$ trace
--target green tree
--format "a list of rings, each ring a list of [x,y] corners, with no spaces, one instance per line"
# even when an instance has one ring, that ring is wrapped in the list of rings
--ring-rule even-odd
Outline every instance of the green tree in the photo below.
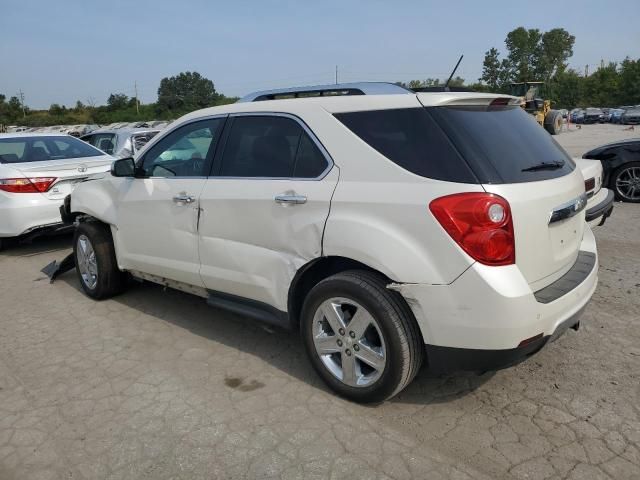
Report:
[[[640,104],[640,59],[636,60],[633,60],[628,57],[620,64],[619,79],[618,101],[617,103],[621,105],[635,105]]]
[[[542,35],[538,29],[530,29],[528,30],[523,27],[519,27],[508,33],[505,42],[508,53],[507,59],[513,72],[513,80],[520,82],[534,80],[536,74],[541,52],[541,48],[540,43]]]
[[[571,108],[579,106],[585,106],[582,100],[582,94],[584,78],[576,71],[571,68],[562,72],[558,73],[550,83],[550,89],[552,93],[551,101],[552,100],[553,108]]]
[[[159,111],[174,110],[193,110],[216,105],[220,99],[220,95],[216,91],[212,81],[202,76],[197,72],[182,72],[176,76],[162,79],[158,91],[158,97],[157,106]]]
[[[107,106],[111,111],[120,110],[126,108],[129,102],[129,97],[122,93],[117,93],[115,94],[111,93],[107,100]]]
[[[583,88],[581,92],[581,98],[580,103],[586,106],[611,106],[617,97],[619,78],[620,76],[617,70],[617,64],[611,63],[604,68],[600,68],[588,77],[583,79]]]
[[[48,111],[50,115],[54,116],[58,116],[63,115],[66,111],[66,107],[60,105],[56,103],[50,105],[49,111]]]
[[[569,34],[569,32],[561,28],[555,28],[544,33],[542,36],[538,50],[539,57],[535,62],[537,79],[546,80],[564,71],[567,67],[567,61],[573,54],[573,46],[575,42],[575,36]]]
[[[501,64],[499,58],[499,53],[497,49],[493,47],[485,53],[485,57],[483,63],[483,70],[481,78],[479,80],[486,83],[490,90],[497,91],[501,85]]]

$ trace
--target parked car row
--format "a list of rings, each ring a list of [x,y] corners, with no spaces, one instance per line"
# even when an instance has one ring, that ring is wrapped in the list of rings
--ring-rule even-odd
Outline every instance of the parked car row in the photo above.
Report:
[[[99,128],[99,125],[95,124],[80,124],[76,125],[61,125],[41,127],[8,126],[6,130],[7,133],[65,133],[77,137],[83,135]]]
[[[640,105],[635,106],[625,106],[618,108],[596,108],[590,107],[585,109],[579,108],[575,108],[569,112],[568,117],[572,123],[579,124],[609,123],[626,124],[640,124]]]
[[[99,129],[107,129],[114,130],[123,128],[134,129],[142,128],[153,129],[158,131],[169,125],[174,120],[155,120],[151,121],[123,122],[116,122],[105,126],[101,126],[96,124],[62,125],[49,126],[43,127],[6,126],[6,133],[65,133],[77,137],[81,137]]]

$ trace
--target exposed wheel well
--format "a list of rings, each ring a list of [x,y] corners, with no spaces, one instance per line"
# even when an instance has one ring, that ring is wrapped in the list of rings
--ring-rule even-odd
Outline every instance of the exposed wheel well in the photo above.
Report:
[[[387,280],[391,281],[387,276],[363,263],[345,257],[335,256],[317,258],[304,266],[296,273],[289,290],[288,299],[288,311],[290,324],[292,328],[299,328],[300,315],[304,301],[308,293],[317,283],[330,276],[344,271],[358,269],[377,273],[384,276]]]

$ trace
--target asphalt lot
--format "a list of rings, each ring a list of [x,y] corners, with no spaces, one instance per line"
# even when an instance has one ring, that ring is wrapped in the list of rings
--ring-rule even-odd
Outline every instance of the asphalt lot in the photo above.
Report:
[[[44,239],[0,253],[0,479],[63,479],[363,478],[493,479],[501,478],[640,479],[640,205],[617,204],[613,216],[595,232],[600,250],[600,284],[577,332],[570,331],[534,357],[514,368],[480,376],[470,374],[436,377],[424,369],[410,387],[393,400],[373,408],[352,404],[333,396],[313,373],[297,335],[269,331],[233,315],[208,308],[201,299],[152,285],[139,285],[117,298],[97,304],[81,294],[75,275],[69,272],[51,286],[39,270],[50,261],[64,257],[69,252],[70,237]],[[590,125],[557,138],[575,156],[606,141],[640,135],[612,125]]]

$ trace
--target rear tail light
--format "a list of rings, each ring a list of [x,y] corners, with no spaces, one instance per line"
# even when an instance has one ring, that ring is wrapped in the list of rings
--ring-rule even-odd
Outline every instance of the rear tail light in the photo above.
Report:
[[[587,180],[585,180],[585,191],[588,192],[594,189],[595,187],[595,178],[591,178]]]
[[[0,179],[0,191],[4,191],[12,193],[43,193],[49,190],[49,189],[56,179],[55,177],[37,177],[35,178],[18,178]]]
[[[474,259],[484,264],[494,266],[515,264],[515,244],[512,218],[509,203],[503,198],[497,195],[486,193],[461,193],[438,198],[432,201],[429,206],[431,212],[445,230],[462,249]]]

